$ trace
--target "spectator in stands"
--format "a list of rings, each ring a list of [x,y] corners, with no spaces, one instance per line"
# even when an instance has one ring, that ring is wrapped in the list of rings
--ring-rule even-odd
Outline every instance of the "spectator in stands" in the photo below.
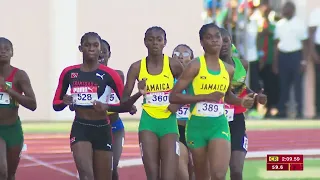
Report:
[[[309,47],[310,53],[309,53],[311,57],[309,58],[314,61],[315,73],[316,89],[315,94],[316,108],[316,118],[319,119],[320,117],[320,93],[318,93],[320,89],[320,17],[320,8],[315,8],[311,13],[309,19],[309,31],[310,41]]]
[[[259,73],[259,62],[257,45],[258,25],[258,20],[255,15],[255,11],[256,9],[253,4],[253,0],[249,1],[247,6],[248,10],[248,14],[247,23],[240,23],[240,28],[245,30],[244,31],[244,36],[242,36],[241,42],[242,42],[240,46],[239,45],[239,50],[246,61],[247,60],[249,63],[249,87],[255,92],[259,92],[261,88],[260,85],[259,80],[260,82]],[[261,115],[257,112],[256,107],[257,109],[257,105],[256,103],[250,111],[249,110],[248,116],[252,118],[259,118]],[[244,8],[245,8],[245,4],[241,4],[239,9]]]
[[[279,94],[278,75],[272,72],[272,65],[274,53],[274,34],[275,24],[274,20],[270,16],[271,9],[267,3],[259,5],[259,9],[262,17],[261,22],[259,22],[258,46],[259,52],[259,56],[260,60],[259,62],[260,76],[263,82],[264,91],[268,97],[268,101],[266,107],[267,111],[265,117],[266,118],[271,118],[271,112],[272,108],[275,108],[278,102]]]
[[[297,118],[302,118],[302,76],[305,68],[306,62],[306,56],[308,35],[306,26],[295,14],[295,5],[291,2],[286,2],[283,7],[282,12],[284,17],[276,23],[275,31],[274,35],[275,43],[275,49],[273,65],[273,69],[274,73],[279,74],[280,84],[280,97],[278,105],[278,111],[277,118],[286,118],[286,104],[289,99],[290,89],[293,84],[294,86],[295,98],[297,105]]]

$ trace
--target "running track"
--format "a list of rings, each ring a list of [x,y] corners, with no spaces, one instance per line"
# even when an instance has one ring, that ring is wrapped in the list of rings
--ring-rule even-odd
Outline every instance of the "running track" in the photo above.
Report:
[[[71,152],[70,154],[68,135],[58,135],[39,134],[35,135],[25,135],[25,142],[28,146],[27,152],[24,152],[17,172],[16,180],[37,180],[41,179],[52,180],[76,180],[76,170],[73,162]],[[285,150],[304,149],[311,149],[320,148],[320,138],[315,138],[320,136],[320,129],[314,129],[312,130],[301,130],[253,131],[248,131],[249,141],[249,151]],[[135,159],[140,157],[137,134],[135,133],[127,133],[123,152],[121,160]],[[124,167],[119,169],[120,179],[123,180],[133,180],[137,179],[142,180],[146,179],[144,174],[144,170],[142,166],[133,166],[129,167]]]

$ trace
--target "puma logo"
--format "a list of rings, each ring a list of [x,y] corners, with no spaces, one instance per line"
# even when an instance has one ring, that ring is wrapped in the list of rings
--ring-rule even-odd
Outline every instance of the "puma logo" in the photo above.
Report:
[[[112,146],[111,145],[111,144],[107,144],[107,146],[110,150]]]
[[[200,79],[206,79],[206,76],[201,76]]]
[[[227,79],[224,75],[223,78],[227,80]]]
[[[102,75],[98,73],[96,73],[96,76],[101,78],[103,80],[105,74],[102,74]]]
[[[169,78],[169,77],[170,76],[164,75],[164,77]]]
[[[222,131],[222,134],[227,135],[225,136],[229,137],[229,133]]]

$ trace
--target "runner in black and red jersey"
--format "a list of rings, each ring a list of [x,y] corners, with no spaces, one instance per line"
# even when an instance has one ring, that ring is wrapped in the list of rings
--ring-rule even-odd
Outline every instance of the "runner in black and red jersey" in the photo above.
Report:
[[[229,122],[229,125],[231,137],[231,151],[230,168],[230,172],[231,180],[242,180],[242,174],[244,163],[245,158],[247,151],[248,143],[248,139],[246,134],[245,119],[244,113],[247,109],[241,106],[226,105],[225,109],[227,118]],[[248,68],[248,61],[244,60],[232,56],[231,50],[233,46],[231,37],[228,31],[222,28],[220,30],[222,37],[223,42],[222,47],[220,53],[220,59],[234,67],[234,73],[233,78],[231,82],[231,88],[233,93],[239,97],[243,97],[249,93],[254,93],[251,89],[246,86],[245,82],[247,74]],[[265,104],[267,101],[267,97],[263,94],[263,90],[256,94],[256,100],[258,103]]]
[[[20,159],[20,155],[23,145],[24,139],[21,124],[20,118],[18,112],[19,104],[30,110],[34,111],[37,107],[35,95],[31,85],[30,80],[26,72],[15,67],[10,64],[11,59],[13,56],[13,46],[10,40],[0,36],[0,180],[10,180],[15,179],[15,175]]]
[[[60,75],[59,82],[53,101],[53,107],[55,111],[61,111],[67,106],[73,104],[75,108],[75,117],[70,136],[71,149],[81,179],[112,180],[112,142],[111,127],[107,118],[106,111],[119,112],[128,112],[131,108],[134,101],[128,100],[126,104],[121,104],[121,106],[108,106],[107,103],[111,92],[110,87],[112,88],[118,97],[122,97],[123,83],[120,77],[116,71],[108,67],[98,63],[99,56],[101,52],[101,38],[97,33],[89,32],[82,36],[79,48],[83,55],[83,64],[70,66],[64,69]],[[69,85],[71,88],[71,96],[66,94]]]

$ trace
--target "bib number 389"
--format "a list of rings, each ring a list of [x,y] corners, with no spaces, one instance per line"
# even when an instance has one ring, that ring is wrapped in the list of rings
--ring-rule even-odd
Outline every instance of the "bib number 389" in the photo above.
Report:
[[[197,113],[202,116],[214,117],[218,117],[224,114],[224,106],[223,104],[215,103],[203,102],[199,102],[201,103],[197,103]]]

